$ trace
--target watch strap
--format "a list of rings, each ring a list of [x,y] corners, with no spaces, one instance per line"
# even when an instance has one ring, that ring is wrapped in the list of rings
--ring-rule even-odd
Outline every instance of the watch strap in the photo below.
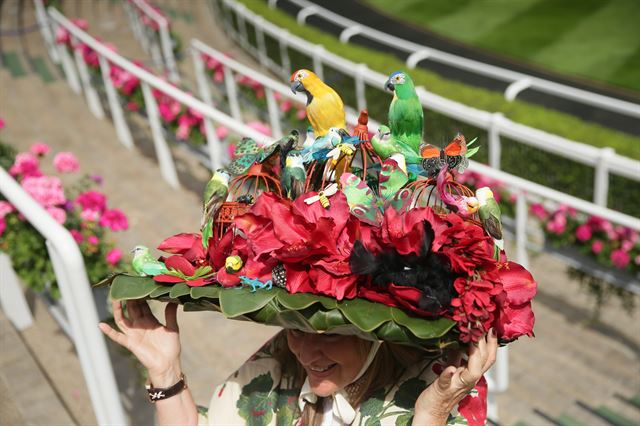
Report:
[[[150,383],[148,383],[144,386],[147,392],[148,398],[151,403],[155,403],[157,401],[169,398],[179,393],[183,390],[187,388],[186,380],[184,374],[181,374],[179,381],[173,385],[167,388],[156,388]]]

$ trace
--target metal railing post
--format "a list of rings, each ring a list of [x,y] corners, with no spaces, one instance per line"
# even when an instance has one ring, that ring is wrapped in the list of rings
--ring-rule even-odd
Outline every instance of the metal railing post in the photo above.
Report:
[[[258,56],[260,64],[264,66],[268,66],[268,55],[265,41],[263,25],[262,23],[264,20],[263,18],[259,17],[254,24],[255,31],[256,35],[256,39],[258,51]]]
[[[225,86],[227,94],[227,99],[229,103],[230,111],[231,115],[235,120],[242,121],[242,114],[240,108],[237,91],[237,87],[234,75],[231,69],[225,66],[223,68],[223,73],[225,82]]]
[[[268,111],[270,123],[271,128],[273,137],[278,138],[282,137],[282,132],[280,120],[279,108],[272,89],[265,87],[265,94],[267,102]]]
[[[522,191],[517,192],[516,205],[516,256],[517,262],[521,264],[525,268],[529,269],[529,260],[526,248],[527,240],[527,234],[526,234],[528,215],[528,208],[526,198],[526,194]]]
[[[111,67],[108,61],[103,56],[99,56],[99,59],[102,76],[106,91],[111,115],[119,140],[126,148],[131,149],[134,147],[132,136],[121,105],[119,101],[117,92],[110,75],[111,73]]]
[[[169,80],[175,83],[180,83],[180,78],[175,58],[169,28],[166,18],[160,27],[160,34],[161,44],[165,65],[166,72],[168,73]]]
[[[313,64],[314,67],[313,72],[322,80],[324,80],[323,63],[323,56],[327,53],[323,46],[318,44],[314,46],[312,54]]]
[[[608,202],[609,176],[609,164],[615,153],[615,149],[608,147],[600,149],[600,155],[595,166],[594,181],[594,187],[593,202],[598,205],[606,207]],[[640,170],[638,170],[638,171],[640,175]]]
[[[204,120],[205,130],[207,142],[207,147],[211,164],[211,169],[214,171],[219,169],[223,167],[224,163],[225,154],[222,149],[222,145],[217,135],[214,123],[210,119],[205,117]]]
[[[286,41],[289,34],[288,30],[282,30],[282,32],[278,34],[279,41],[279,47],[284,78],[288,80],[292,72],[291,63],[289,54],[288,50],[288,46]]]
[[[149,47],[151,56],[155,66],[162,70],[165,69],[162,55],[161,50],[159,38],[159,32],[150,27],[146,27],[146,32],[149,38],[150,42]]]
[[[32,198],[20,186],[4,169],[0,167],[0,186],[2,194],[17,208],[45,239],[55,275],[72,331],[73,340],[90,396],[98,424],[103,425],[125,425],[126,421],[109,356],[104,339],[97,326],[98,318],[82,255],[71,234],[59,224]]]
[[[150,88],[147,83],[141,82],[147,116],[152,132],[155,150],[160,167],[162,176],[174,188],[179,188],[180,186],[173,158],[168,145],[163,135],[163,131],[158,111],[157,103]]]
[[[92,83],[87,64],[84,60],[83,55],[80,49],[76,49],[74,53],[76,63],[84,91],[86,100],[90,110],[96,118],[104,119],[105,115],[98,95]]]
[[[361,111],[367,108],[366,93],[366,89],[364,81],[364,76],[368,69],[367,64],[361,63],[356,67],[355,74],[355,88],[357,107],[358,111]]]
[[[236,18],[238,25],[238,30],[240,42],[243,48],[247,49],[250,45],[247,32],[245,16],[241,14],[236,10]]]
[[[41,35],[45,41],[48,53],[54,63],[59,64],[60,60],[55,44],[55,38],[43,3],[42,0],[34,0],[34,3],[37,21],[40,28]]]
[[[501,113],[498,112],[491,114],[491,120],[488,131],[488,148],[489,165],[494,168],[500,170],[501,166],[501,151],[500,128],[501,121],[505,116]]]
[[[74,93],[78,94],[82,94],[82,90],[79,78],[73,63],[73,61],[66,45],[56,43],[57,48],[59,56],[60,57],[62,66],[67,82]]]

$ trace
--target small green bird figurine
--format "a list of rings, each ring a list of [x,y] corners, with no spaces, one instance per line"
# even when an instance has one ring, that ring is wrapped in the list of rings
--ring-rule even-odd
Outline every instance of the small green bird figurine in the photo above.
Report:
[[[285,166],[281,173],[281,182],[286,194],[289,199],[295,199],[304,192],[306,177],[306,173],[303,162],[302,156],[291,153],[286,158]]]
[[[424,115],[422,106],[415,89],[414,84],[410,76],[404,72],[400,71],[396,71],[390,75],[384,87],[394,92],[394,96],[389,108],[388,118],[391,134],[401,141],[409,146],[414,152],[419,152],[422,141],[424,122]]]
[[[487,232],[494,240],[495,246],[498,250],[496,250],[496,255],[499,256],[499,250],[504,250],[504,245],[501,220],[501,211],[499,206],[494,197],[493,193],[489,187],[483,187],[477,189],[475,193],[479,203],[478,213],[484,228]]]
[[[132,251],[133,255],[132,266],[134,271],[141,276],[154,276],[168,272],[168,270],[164,264],[151,256],[149,249],[145,246],[137,245]]]
[[[213,234],[213,221],[218,211],[227,198],[229,189],[230,174],[222,169],[218,169],[206,185],[203,195],[203,215],[201,223],[202,240],[202,244],[205,249],[207,248],[209,239]]]
[[[410,164],[417,164],[421,163],[422,159],[419,154],[410,147],[399,140],[393,135],[389,127],[385,125],[380,125],[377,132],[372,138],[371,143],[376,153],[384,160],[398,153],[403,155],[405,157],[405,161]]]

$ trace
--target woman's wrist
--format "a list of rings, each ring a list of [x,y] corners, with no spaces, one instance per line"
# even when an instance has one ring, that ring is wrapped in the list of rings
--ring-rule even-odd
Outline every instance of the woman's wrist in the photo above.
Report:
[[[180,380],[182,376],[182,371],[179,363],[171,366],[161,371],[156,371],[148,370],[148,377],[150,382],[154,388],[167,388],[174,385]]]

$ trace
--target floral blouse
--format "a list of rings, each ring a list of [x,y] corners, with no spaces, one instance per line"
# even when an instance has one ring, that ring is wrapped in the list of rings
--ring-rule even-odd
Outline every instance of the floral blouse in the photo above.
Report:
[[[199,426],[228,425],[272,426],[298,426],[301,414],[298,404],[300,389],[293,386],[291,378],[282,374],[280,364],[271,354],[269,345],[266,345],[223,383],[215,388],[208,410],[201,409],[199,415]],[[395,385],[375,392],[356,409],[357,413],[352,425],[363,426],[412,425],[415,401],[421,392],[436,379],[441,368],[434,360],[427,360],[408,369]],[[476,422],[470,422],[458,412],[457,408],[450,415],[446,425],[451,426],[484,424]],[[479,393],[475,389],[469,397],[478,400],[473,402],[482,404]]]

